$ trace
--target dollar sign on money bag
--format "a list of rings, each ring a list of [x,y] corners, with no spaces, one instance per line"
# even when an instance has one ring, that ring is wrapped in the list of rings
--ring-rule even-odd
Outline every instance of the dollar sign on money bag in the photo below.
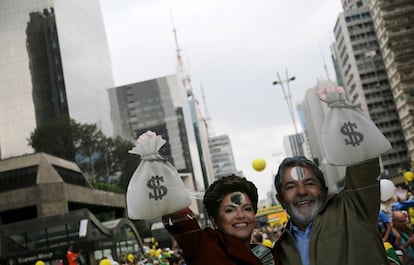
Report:
[[[152,189],[152,194],[150,191],[149,195],[149,199],[161,200],[167,193],[168,189],[160,183],[165,181],[164,180],[162,176],[155,175],[157,176],[152,176],[150,180],[148,180],[147,185],[148,188]]]
[[[355,123],[347,122],[340,128],[341,133],[349,137],[349,139],[345,139],[345,141],[346,145],[350,145],[354,146],[359,145],[363,141],[364,137],[360,132],[357,132],[353,129],[357,129],[357,125]]]

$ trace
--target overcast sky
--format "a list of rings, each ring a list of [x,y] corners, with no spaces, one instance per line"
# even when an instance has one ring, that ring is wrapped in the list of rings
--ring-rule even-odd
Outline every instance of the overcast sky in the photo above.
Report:
[[[237,168],[258,186],[260,199],[264,199],[272,184],[272,176],[276,172],[279,160],[284,157],[283,137],[294,133],[294,127],[280,86],[273,86],[272,82],[277,79],[277,71],[284,80],[286,68],[290,77],[295,76],[297,80],[290,82],[293,105],[301,102],[307,89],[316,85],[317,80],[328,79],[335,80],[329,46],[334,40],[333,31],[337,18],[342,9],[340,0],[320,0],[316,1],[296,0],[152,0],[101,0],[113,67],[114,78],[116,86],[148,80],[176,73],[176,49],[173,32],[173,22],[176,28],[179,43],[187,70],[191,77],[194,92],[205,110],[201,89],[203,87],[208,109],[216,135],[227,134],[231,140]],[[251,162],[258,157],[262,157],[268,162],[265,171],[257,172],[252,169]],[[324,62],[327,67],[327,73],[324,67]]]

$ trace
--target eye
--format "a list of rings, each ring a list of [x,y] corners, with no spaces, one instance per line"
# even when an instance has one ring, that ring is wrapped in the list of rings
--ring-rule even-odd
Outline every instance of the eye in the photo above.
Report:
[[[245,209],[244,210],[249,212],[253,211],[253,207],[251,206],[247,206],[243,208]]]
[[[295,184],[291,182],[289,184],[288,182],[285,186],[286,191],[287,190],[291,189],[295,187]]]
[[[304,184],[306,185],[313,186],[311,185],[316,185],[316,181],[313,179],[308,179],[304,181]]]
[[[230,213],[234,211],[235,210],[231,207],[227,207],[227,209],[226,207],[224,211],[226,212],[224,213]]]

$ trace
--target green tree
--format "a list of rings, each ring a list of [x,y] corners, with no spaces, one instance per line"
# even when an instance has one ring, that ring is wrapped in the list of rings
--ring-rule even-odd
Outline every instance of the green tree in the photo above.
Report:
[[[111,139],[111,146],[114,147],[111,153],[113,162],[116,166],[113,167],[118,169],[119,174],[120,172],[119,179],[119,185],[125,192],[126,190],[130,179],[141,161],[140,156],[133,154],[128,153],[134,146],[134,144],[128,141],[123,140],[121,137],[116,137],[115,139]]]
[[[139,156],[130,154],[127,152],[134,147],[134,144],[119,137],[113,138],[105,136],[96,124],[81,124],[67,118],[59,118],[50,121],[44,125],[35,129],[28,140],[30,145],[34,148],[35,152],[44,152],[49,154],[76,162],[84,174],[86,174],[93,182],[97,182],[115,184],[125,191],[132,175],[140,162]]]
[[[76,156],[76,161],[83,172],[87,173],[92,180],[93,181],[99,180],[105,182],[106,177],[101,175],[106,170],[101,168],[102,164],[96,162],[98,161],[105,152],[105,146],[106,138],[102,131],[98,129],[97,124],[85,124],[73,123],[73,140],[75,148]]]
[[[129,141],[127,141],[118,136],[119,137],[113,138],[105,138],[101,145],[102,149],[99,158],[95,160],[96,172],[98,176],[100,176],[97,180],[102,182],[113,183],[113,180],[108,179],[111,177],[117,176],[118,182],[117,183],[122,190],[126,191],[129,181],[132,175],[138,166],[141,160],[139,156],[127,153],[134,147],[134,144]]]
[[[29,145],[37,152],[43,152],[66,159],[71,161],[75,161],[75,149],[73,141],[73,131],[74,121],[70,120],[67,116],[60,116],[45,122],[42,126],[37,128],[32,132],[28,141]]]

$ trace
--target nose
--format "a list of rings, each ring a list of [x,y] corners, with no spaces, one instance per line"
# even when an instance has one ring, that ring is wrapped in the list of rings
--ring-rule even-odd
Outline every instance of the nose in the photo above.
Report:
[[[243,219],[245,217],[243,209],[240,207],[239,206],[236,210],[236,218],[241,219]]]
[[[307,190],[304,184],[305,183],[303,183],[300,181],[299,180],[297,187],[297,193],[300,195],[305,195],[307,194]]]

